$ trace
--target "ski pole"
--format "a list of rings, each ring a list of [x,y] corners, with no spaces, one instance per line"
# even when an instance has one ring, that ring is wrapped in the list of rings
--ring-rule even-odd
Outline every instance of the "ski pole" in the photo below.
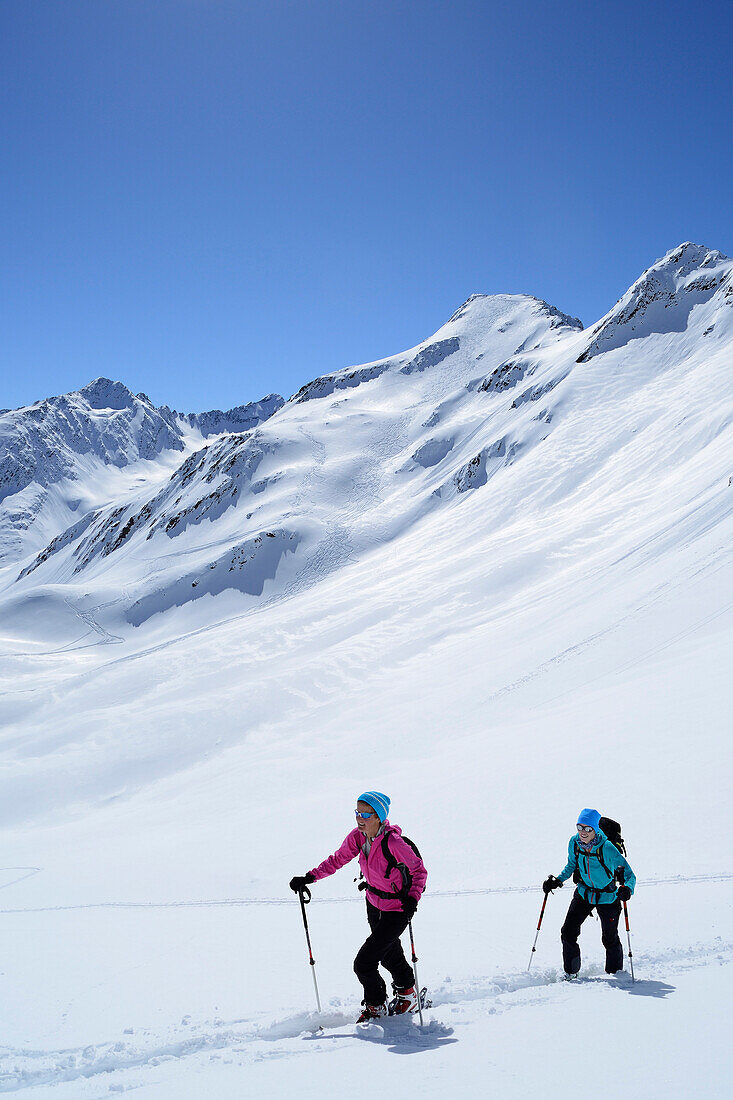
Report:
[[[626,930],[627,932],[628,954],[632,979],[632,985],[635,981],[633,963],[633,956],[630,939],[630,931],[628,913],[626,900],[622,901],[624,913]],[[620,881],[621,885],[625,885],[625,869],[622,867],[617,869],[616,874],[617,879]]]
[[[421,989],[418,976],[417,966],[418,958],[415,951],[414,939],[411,918],[408,922],[411,949],[411,953],[415,979],[415,984],[417,995],[417,1003],[420,1022],[420,1026],[423,1026],[423,1019]],[[412,876],[407,867],[404,863],[400,863],[396,865],[402,877],[403,887],[402,891],[396,893],[404,898],[408,897],[408,891],[412,884]]]
[[[633,956],[630,939],[630,931],[627,904],[624,899],[623,905],[625,920],[625,925],[627,933],[628,949],[628,955],[630,964],[632,983],[636,982],[635,981],[633,963]]]
[[[528,971],[530,970],[533,957],[536,950],[536,946],[546,906],[549,893],[546,892],[541,909],[537,926],[537,929],[532,949],[528,966]]]
[[[311,901],[311,893],[307,886],[300,891],[298,891],[303,921],[309,956],[309,962],[312,969],[312,973],[316,997],[318,1012],[322,1012],[315,970],[315,961],[313,957],[306,914],[305,905]]]
[[[411,919],[408,923],[411,947],[412,961],[415,977],[415,984],[417,992],[417,998],[418,1010],[420,1021],[420,1026],[423,1026],[423,1019],[422,1004],[421,989],[419,981],[417,967],[418,957],[416,956],[412,925]]]

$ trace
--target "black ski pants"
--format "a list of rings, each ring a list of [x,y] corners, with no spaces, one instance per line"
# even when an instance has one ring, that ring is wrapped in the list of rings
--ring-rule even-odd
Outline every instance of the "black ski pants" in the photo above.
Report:
[[[594,906],[584,900],[576,889],[572,899],[561,932],[564,970],[567,974],[577,974],[581,965],[581,955],[578,939],[582,924],[593,911]],[[605,969],[607,973],[615,973],[623,969],[623,949],[618,933],[618,924],[621,911],[621,903],[617,898],[614,902],[595,906],[601,925],[602,942],[606,950],[606,960]]]
[[[367,917],[371,933],[358,952],[354,962],[354,970],[364,989],[364,1002],[374,1006],[384,1003],[387,994],[386,985],[378,969],[380,963],[389,971],[396,987],[406,989],[414,985],[414,972],[405,957],[399,937],[408,925],[407,915],[400,911],[383,912],[367,901]]]

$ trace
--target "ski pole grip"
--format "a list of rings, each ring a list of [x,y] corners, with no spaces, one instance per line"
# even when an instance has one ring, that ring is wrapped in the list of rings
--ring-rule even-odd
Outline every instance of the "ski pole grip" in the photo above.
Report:
[[[312,896],[308,886],[304,886],[300,892],[301,901],[306,904],[310,903]]]

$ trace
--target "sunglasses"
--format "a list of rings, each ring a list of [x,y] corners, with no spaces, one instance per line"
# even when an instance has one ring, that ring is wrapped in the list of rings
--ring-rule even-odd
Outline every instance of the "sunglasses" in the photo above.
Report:
[[[365,820],[371,818],[372,816],[376,816],[374,811],[367,812],[363,812],[356,810],[355,811],[356,818]]]
[[[578,832],[589,832],[594,831],[591,826],[583,825],[577,825]]]

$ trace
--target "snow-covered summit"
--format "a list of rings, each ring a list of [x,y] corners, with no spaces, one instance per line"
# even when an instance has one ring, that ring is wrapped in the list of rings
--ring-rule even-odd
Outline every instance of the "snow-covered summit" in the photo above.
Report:
[[[0,417],[0,500],[24,489],[32,483],[47,486],[63,478],[76,478],[79,474],[79,459],[83,456],[93,456],[106,465],[123,467],[140,459],[153,459],[165,449],[183,450],[181,432],[174,414],[165,407],[156,409],[144,395],[135,396],[122,383],[99,377],[78,391],[40,401],[33,405],[7,412]]]
[[[629,341],[655,334],[681,332],[687,329],[694,307],[710,306],[698,320],[706,320],[702,328],[708,328],[716,319],[711,315],[720,305],[733,305],[733,261],[718,251],[690,242],[686,242],[667,253],[641,275],[605,317],[594,327],[592,339],[577,361],[584,362],[598,354],[622,347]]]
[[[136,397],[123,383],[111,380],[105,377],[99,377],[78,390],[78,396],[86,402],[92,410],[120,410],[134,407],[136,403]],[[137,395],[137,400],[152,405],[148,397],[142,393]]]
[[[478,361],[497,347],[515,343],[511,349],[515,354],[529,347],[537,348],[555,339],[564,332],[583,329],[582,323],[577,318],[569,317],[543,300],[525,294],[472,294],[436,333],[416,346],[400,354],[321,376],[303,386],[290,400],[297,403],[330,396],[336,391],[353,389],[388,373],[404,375],[419,374],[437,367],[460,351],[463,362],[471,358]]]
[[[565,327],[575,329],[583,329],[583,324],[578,318],[567,315],[549,303],[532,295],[508,295],[500,294],[490,295],[474,293],[456,310],[447,323],[449,325],[461,320],[470,320],[474,324],[481,324],[486,313],[493,314],[498,306],[509,306],[516,300],[527,301],[539,316],[547,317],[549,329]]]
[[[108,489],[109,471],[134,469],[140,477],[139,463],[154,463],[167,456],[181,455],[209,435],[248,431],[271,416],[283,403],[283,398],[274,394],[223,413],[218,410],[182,415],[164,405],[157,408],[145,393],[135,394],[121,382],[99,376],[79,390],[0,413],[0,560],[22,555],[27,533],[34,528],[42,538],[63,530],[68,520],[78,521],[76,513],[83,502],[96,506],[126,490],[118,478]]]

